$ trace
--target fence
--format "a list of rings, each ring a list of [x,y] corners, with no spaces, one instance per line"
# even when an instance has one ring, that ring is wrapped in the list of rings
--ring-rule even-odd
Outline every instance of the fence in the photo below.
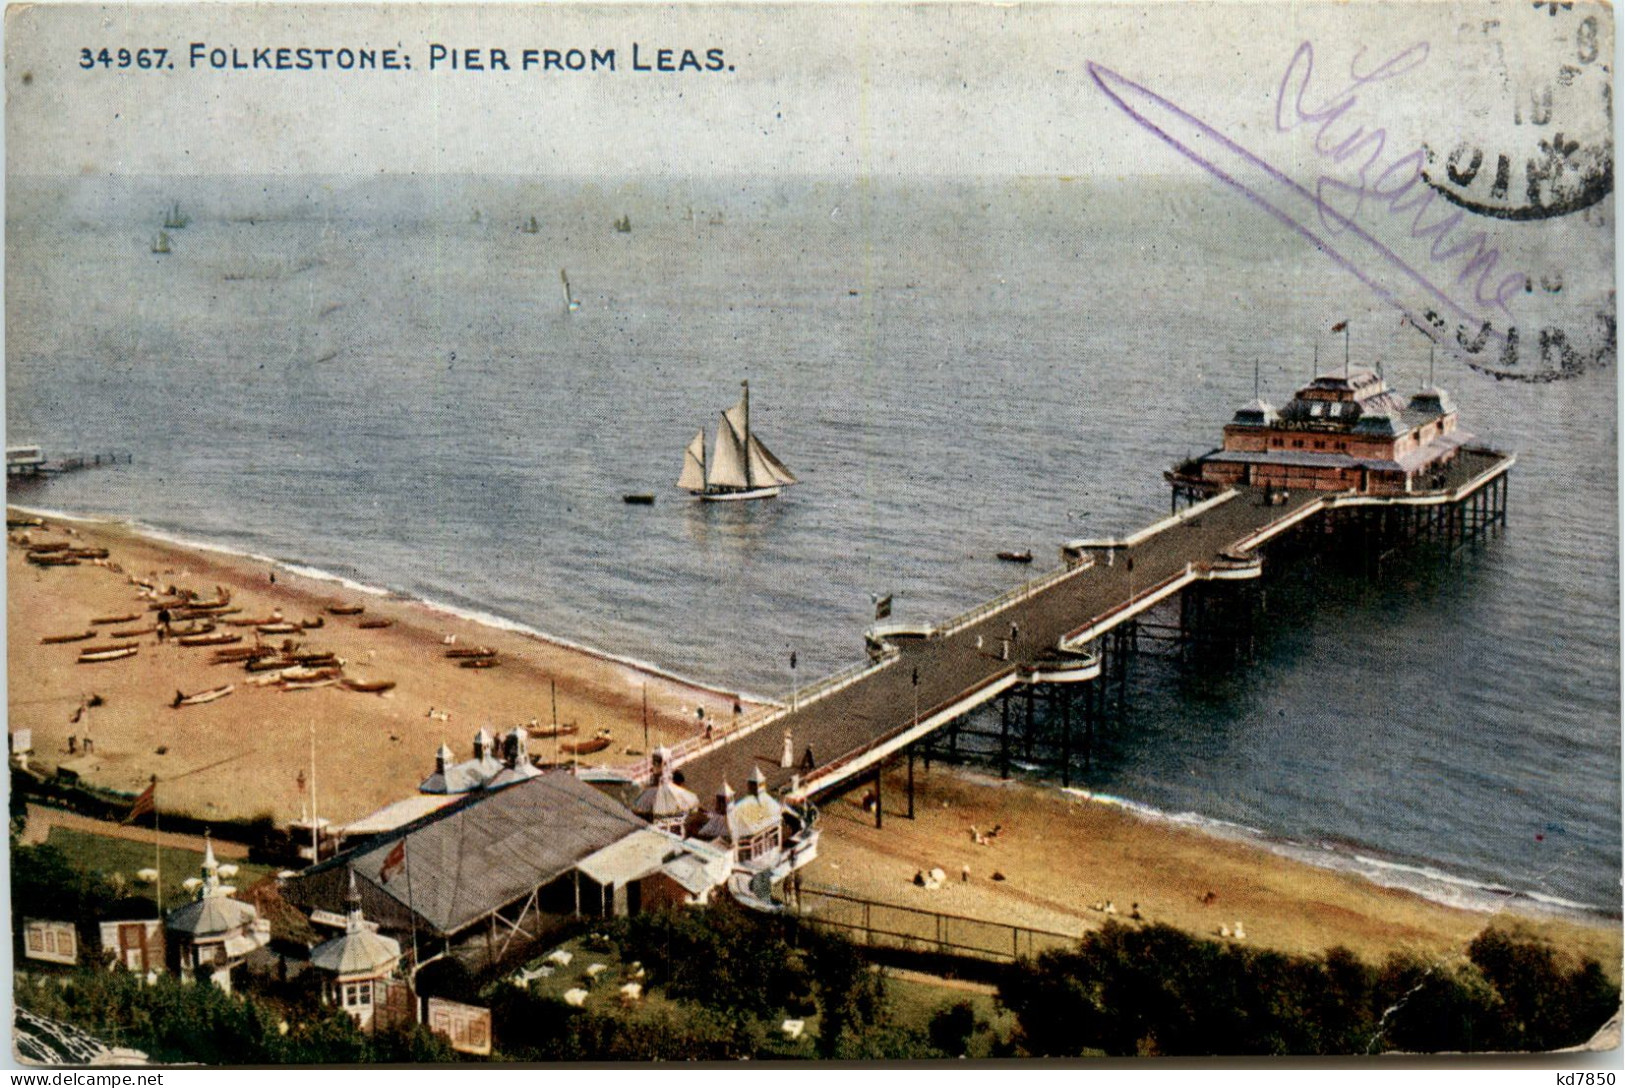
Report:
[[[795,910],[810,923],[846,930],[854,940],[869,946],[884,946],[919,952],[931,952],[1007,961],[1035,955],[1047,949],[1075,947],[1081,936],[877,901],[853,895],[837,889],[803,884],[795,898]]]

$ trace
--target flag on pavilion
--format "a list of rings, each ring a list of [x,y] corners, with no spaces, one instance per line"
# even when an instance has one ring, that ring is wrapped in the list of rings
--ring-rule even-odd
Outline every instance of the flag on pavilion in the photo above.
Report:
[[[156,778],[154,777],[151,783],[136,799],[122,823],[128,824],[142,816],[155,811],[155,798]]]
[[[401,839],[386,857],[380,870],[380,881],[386,884],[394,873],[404,866],[406,858],[405,849],[405,840]]]

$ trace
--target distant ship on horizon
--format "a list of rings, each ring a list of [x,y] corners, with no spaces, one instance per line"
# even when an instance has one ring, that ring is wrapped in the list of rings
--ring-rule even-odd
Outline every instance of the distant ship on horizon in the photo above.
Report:
[[[748,381],[741,381],[742,393],[739,403],[721,414],[711,460],[706,459],[704,429],[698,432],[685,450],[683,468],[677,484],[704,501],[728,501],[769,498],[779,495],[784,488],[798,483],[798,479],[750,430]]]

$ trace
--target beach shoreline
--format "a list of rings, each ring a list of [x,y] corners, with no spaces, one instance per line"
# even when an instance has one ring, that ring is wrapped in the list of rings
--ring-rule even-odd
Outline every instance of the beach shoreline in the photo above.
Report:
[[[28,513],[13,505],[11,517],[43,517],[53,531],[34,530],[30,540],[109,550],[109,559],[60,568],[35,566],[17,541],[30,531],[13,530],[7,552],[10,728],[32,730],[34,762],[48,770],[64,766],[95,786],[133,794],[158,775],[160,807],[204,819],[270,816],[281,824],[305,814],[314,788],[317,814],[340,825],[414,792],[433,769],[436,747],[446,742],[457,761],[469,758],[476,730],[496,736],[518,725],[551,724],[555,694],[558,720],[576,731],[561,738],[532,738],[529,753],[549,763],[568,760],[567,744],[604,737],[605,749],[578,757],[583,765],[636,763],[654,745],[675,743],[702,731],[697,709],[716,723],[761,706],[743,693],[727,691],[513,625],[495,626],[458,610],[194,541],[178,543],[126,521]],[[212,649],[158,641],[155,631],[119,641],[140,647],[132,659],[78,665],[78,646],[109,644],[102,632],[153,625],[136,579],[212,597],[223,587],[243,616],[322,624],[294,636],[305,650],[334,652],[350,679],[396,684],[385,694],[358,693],[338,686],[298,691],[256,687],[241,665],[214,664]],[[445,654],[460,647],[492,649],[497,668],[467,669]],[[173,697],[231,684],[232,695],[204,705],[171,707]],[[236,647],[282,639],[223,625],[218,630],[243,634]],[[42,644],[41,639],[96,630],[84,643]],[[90,710],[90,726],[72,719],[93,694],[104,702]],[[117,615],[136,617],[121,625],[89,622]],[[364,609],[358,615],[335,615],[329,607]],[[87,757],[79,741],[88,733],[95,747]],[[360,629],[362,620],[389,626]]]
[[[550,721],[549,692],[557,685],[561,720],[577,725],[576,740],[606,733],[612,743],[584,763],[635,763],[645,751],[642,695],[649,695],[649,744],[674,743],[699,732],[697,706],[715,723],[760,705],[739,695],[530,630],[293,565],[155,531],[133,522],[41,512],[54,530],[29,537],[109,549],[106,565],[44,569],[28,562],[15,529],[7,553],[11,729],[32,729],[36,765],[71,769],[89,784],[135,794],[156,774],[161,808],[205,819],[298,818],[316,792],[318,814],[340,825],[416,792],[441,741],[466,760],[475,729],[497,734],[531,719]],[[1308,954],[1339,944],[1376,959],[1393,951],[1454,955],[1491,921],[1528,928],[1617,972],[1621,940],[1617,918],[1557,916],[1516,903],[1470,910],[1202,827],[1113,798],[994,777],[937,764],[919,778],[916,819],[900,817],[901,769],[890,772],[884,830],[860,806],[861,788],[825,804],[823,855],[804,876],[874,899],[1066,933],[1097,927],[1111,916],[1099,905],[1209,936],[1244,925],[1251,943]],[[86,630],[92,619],[146,611],[132,580],[152,576],[211,598],[223,586],[249,617],[275,610],[289,619],[323,623],[300,637],[345,659],[347,675],[398,682],[383,696],[332,688],[297,692],[251,687],[240,666],[210,664],[212,652],[139,637],[140,654],[126,661],[78,666],[76,644],[41,644],[41,638]],[[501,668],[467,671],[444,657],[447,641],[496,650]],[[66,740],[87,735],[71,718],[91,692],[104,699],[91,713],[94,754],[68,754]],[[235,681],[239,690],[208,705],[171,708],[167,696]],[[946,888],[923,890],[911,878],[936,866],[949,874]],[[976,845],[972,829],[1001,829],[986,848]],[[547,761],[556,742],[538,738],[530,752]],[[387,629],[359,629],[359,619],[389,620]],[[327,611],[360,604],[359,618]]]

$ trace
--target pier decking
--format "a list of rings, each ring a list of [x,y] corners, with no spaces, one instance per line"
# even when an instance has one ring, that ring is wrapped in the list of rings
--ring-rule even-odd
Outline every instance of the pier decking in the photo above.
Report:
[[[769,788],[797,800],[829,796],[874,773],[886,760],[980,705],[1019,685],[1088,682],[1101,674],[1098,640],[1152,607],[1199,582],[1245,580],[1261,575],[1264,547],[1280,535],[1315,522],[1332,537],[1366,532],[1373,511],[1386,527],[1395,516],[1458,542],[1505,520],[1506,475],[1516,459],[1506,453],[1465,449],[1435,489],[1395,495],[1360,494],[1349,491],[1300,491],[1287,494],[1258,487],[1233,488],[1164,519],[1127,538],[1068,542],[1063,551],[1068,565],[1042,575],[975,609],[931,628],[874,628],[870,635],[872,660],[796,693],[789,705],[764,710],[706,740],[698,737],[675,748],[671,757],[704,803],[721,790],[724,780],[738,789],[756,766],[766,772]],[[796,766],[781,767],[787,732]],[[643,777],[647,767],[623,768],[629,777]]]

